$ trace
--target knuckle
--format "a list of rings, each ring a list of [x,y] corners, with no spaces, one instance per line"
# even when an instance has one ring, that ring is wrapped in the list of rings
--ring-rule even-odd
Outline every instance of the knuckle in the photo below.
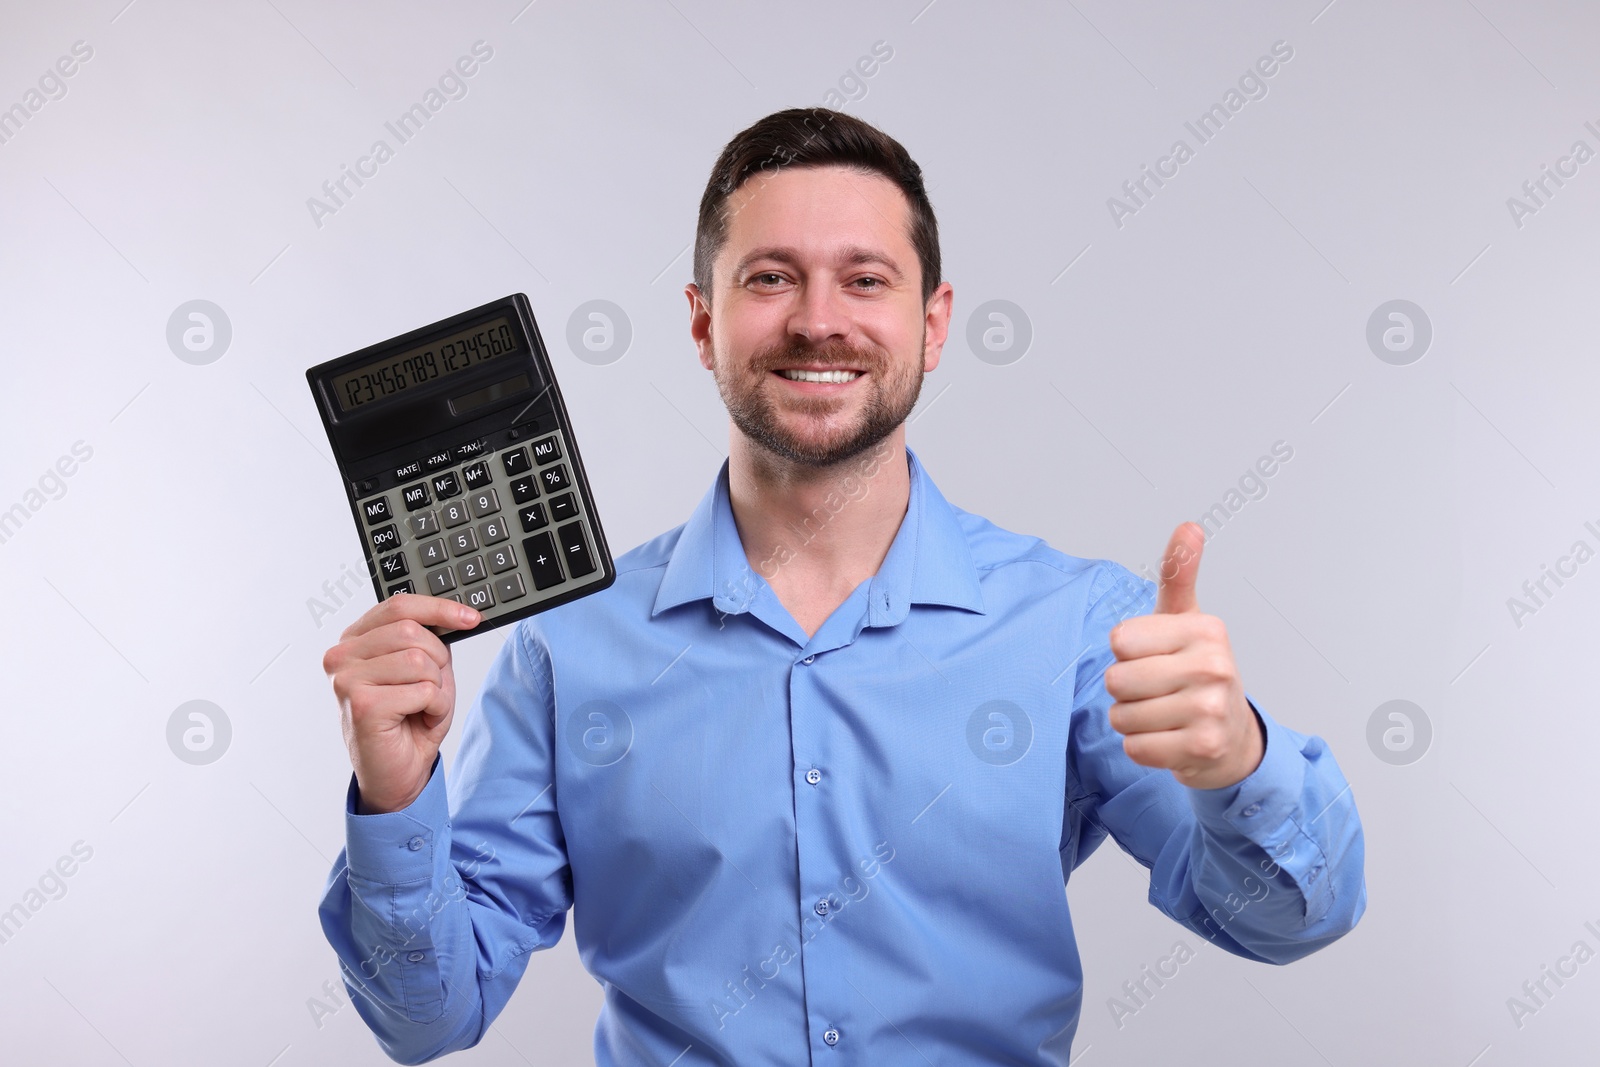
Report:
[[[1231,678],[1233,669],[1232,658],[1225,650],[1218,649],[1209,653],[1204,657],[1201,668],[1204,675],[1208,680],[1217,681],[1225,681]]]
[[[1103,677],[1103,683],[1108,693],[1114,697],[1121,698],[1122,694],[1124,676],[1119,664],[1112,664],[1106,668]]]
[[[1225,754],[1226,748],[1224,739],[1221,731],[1213,729],[1206,729],[1197,732],[1191,744],[1191,751],[1196,758],[1207,762],[1211,762],[1221,758]]]
[[[1124,653],[1126,641],[1124,628],[1127,623],[1119,623],[1108,632],[1108,644],[1114,654],[1120,656]]]

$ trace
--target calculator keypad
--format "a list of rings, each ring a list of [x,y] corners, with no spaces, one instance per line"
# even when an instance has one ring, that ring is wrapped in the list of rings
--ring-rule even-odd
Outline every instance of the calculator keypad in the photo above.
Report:
[[[422,479],[358,501],[358,510],[364,519],[387,595],[417,591],[462,602],[490,615],[499,607],[515,611],[532,597],[554,596],[592,580],[599,570],[590,523],[576,491],[560,430],[494,452],[482,439],[435,450],[405,470]]]

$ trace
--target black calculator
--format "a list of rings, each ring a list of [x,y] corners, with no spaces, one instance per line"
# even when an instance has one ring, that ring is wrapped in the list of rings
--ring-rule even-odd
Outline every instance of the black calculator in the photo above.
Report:
[[[483,614],[479,627],[439,634],[445,642],[503,625],[609,587],[615,579],[614,568],[560,391],[527,298],[520,292],[308,369],[307,376],[340,470],[379,600],[401,593],[429,594],[468,604]]]

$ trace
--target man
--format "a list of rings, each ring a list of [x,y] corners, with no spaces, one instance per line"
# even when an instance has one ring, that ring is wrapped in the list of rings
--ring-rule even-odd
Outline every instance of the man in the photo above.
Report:
[[[345,851],[333,870],[320,913],[357,1007],[391,1057],[412,1064],[477,1043],[509,998],[532,953],[557,942],[572,906],[581,958],[606,991],[594,1048],[598,1064],[1068,1064],[1083,988],[1063,883],[1108,834],[1151,871],[1151,903],[1214,944],[1251,959],[1287,963],[1347,933],[1365,909],[1362,838],[1348,786],[1322,742],[1277,725],[1246,698],[1221,621],[1199,612],[1194,594],[1203,531],[1187,522],[1172,535],[1158,589],[1112,562],[1072,557],[949,505],[904,441],[904,422],[946,341],[953,303],[920,170],[895,140],[847,115],[815,109],[777,112],[737,135],[717,162],[701,204],[689,331],[731,414],[729,460],[689,521],[619,558],[613,587],[518,624],[508,635],[468,716],[449,782],[437,754],[456,703],[449,651],[424,625],[471,628],[477,615],[455,602],[402,594],[368,611],[326,655],[353,764]]]

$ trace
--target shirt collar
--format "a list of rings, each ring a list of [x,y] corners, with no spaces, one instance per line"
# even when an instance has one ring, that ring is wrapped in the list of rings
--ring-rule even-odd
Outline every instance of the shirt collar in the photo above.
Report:
[[[955,510],[941,494],[910,447],[905,448],[910,478],[910,492],[906,515],[877,574],[869,581],[867,625],[891,626],[904,620],[912,603],[946,605],[981,613],[985,612],[976,567]],[[729,500],[727,459],[714,482],[683,527],[667,565],[651,612],[652,616],[685,603],[709,598],[723,615],[746,612],[766,582],[747,562]]]

